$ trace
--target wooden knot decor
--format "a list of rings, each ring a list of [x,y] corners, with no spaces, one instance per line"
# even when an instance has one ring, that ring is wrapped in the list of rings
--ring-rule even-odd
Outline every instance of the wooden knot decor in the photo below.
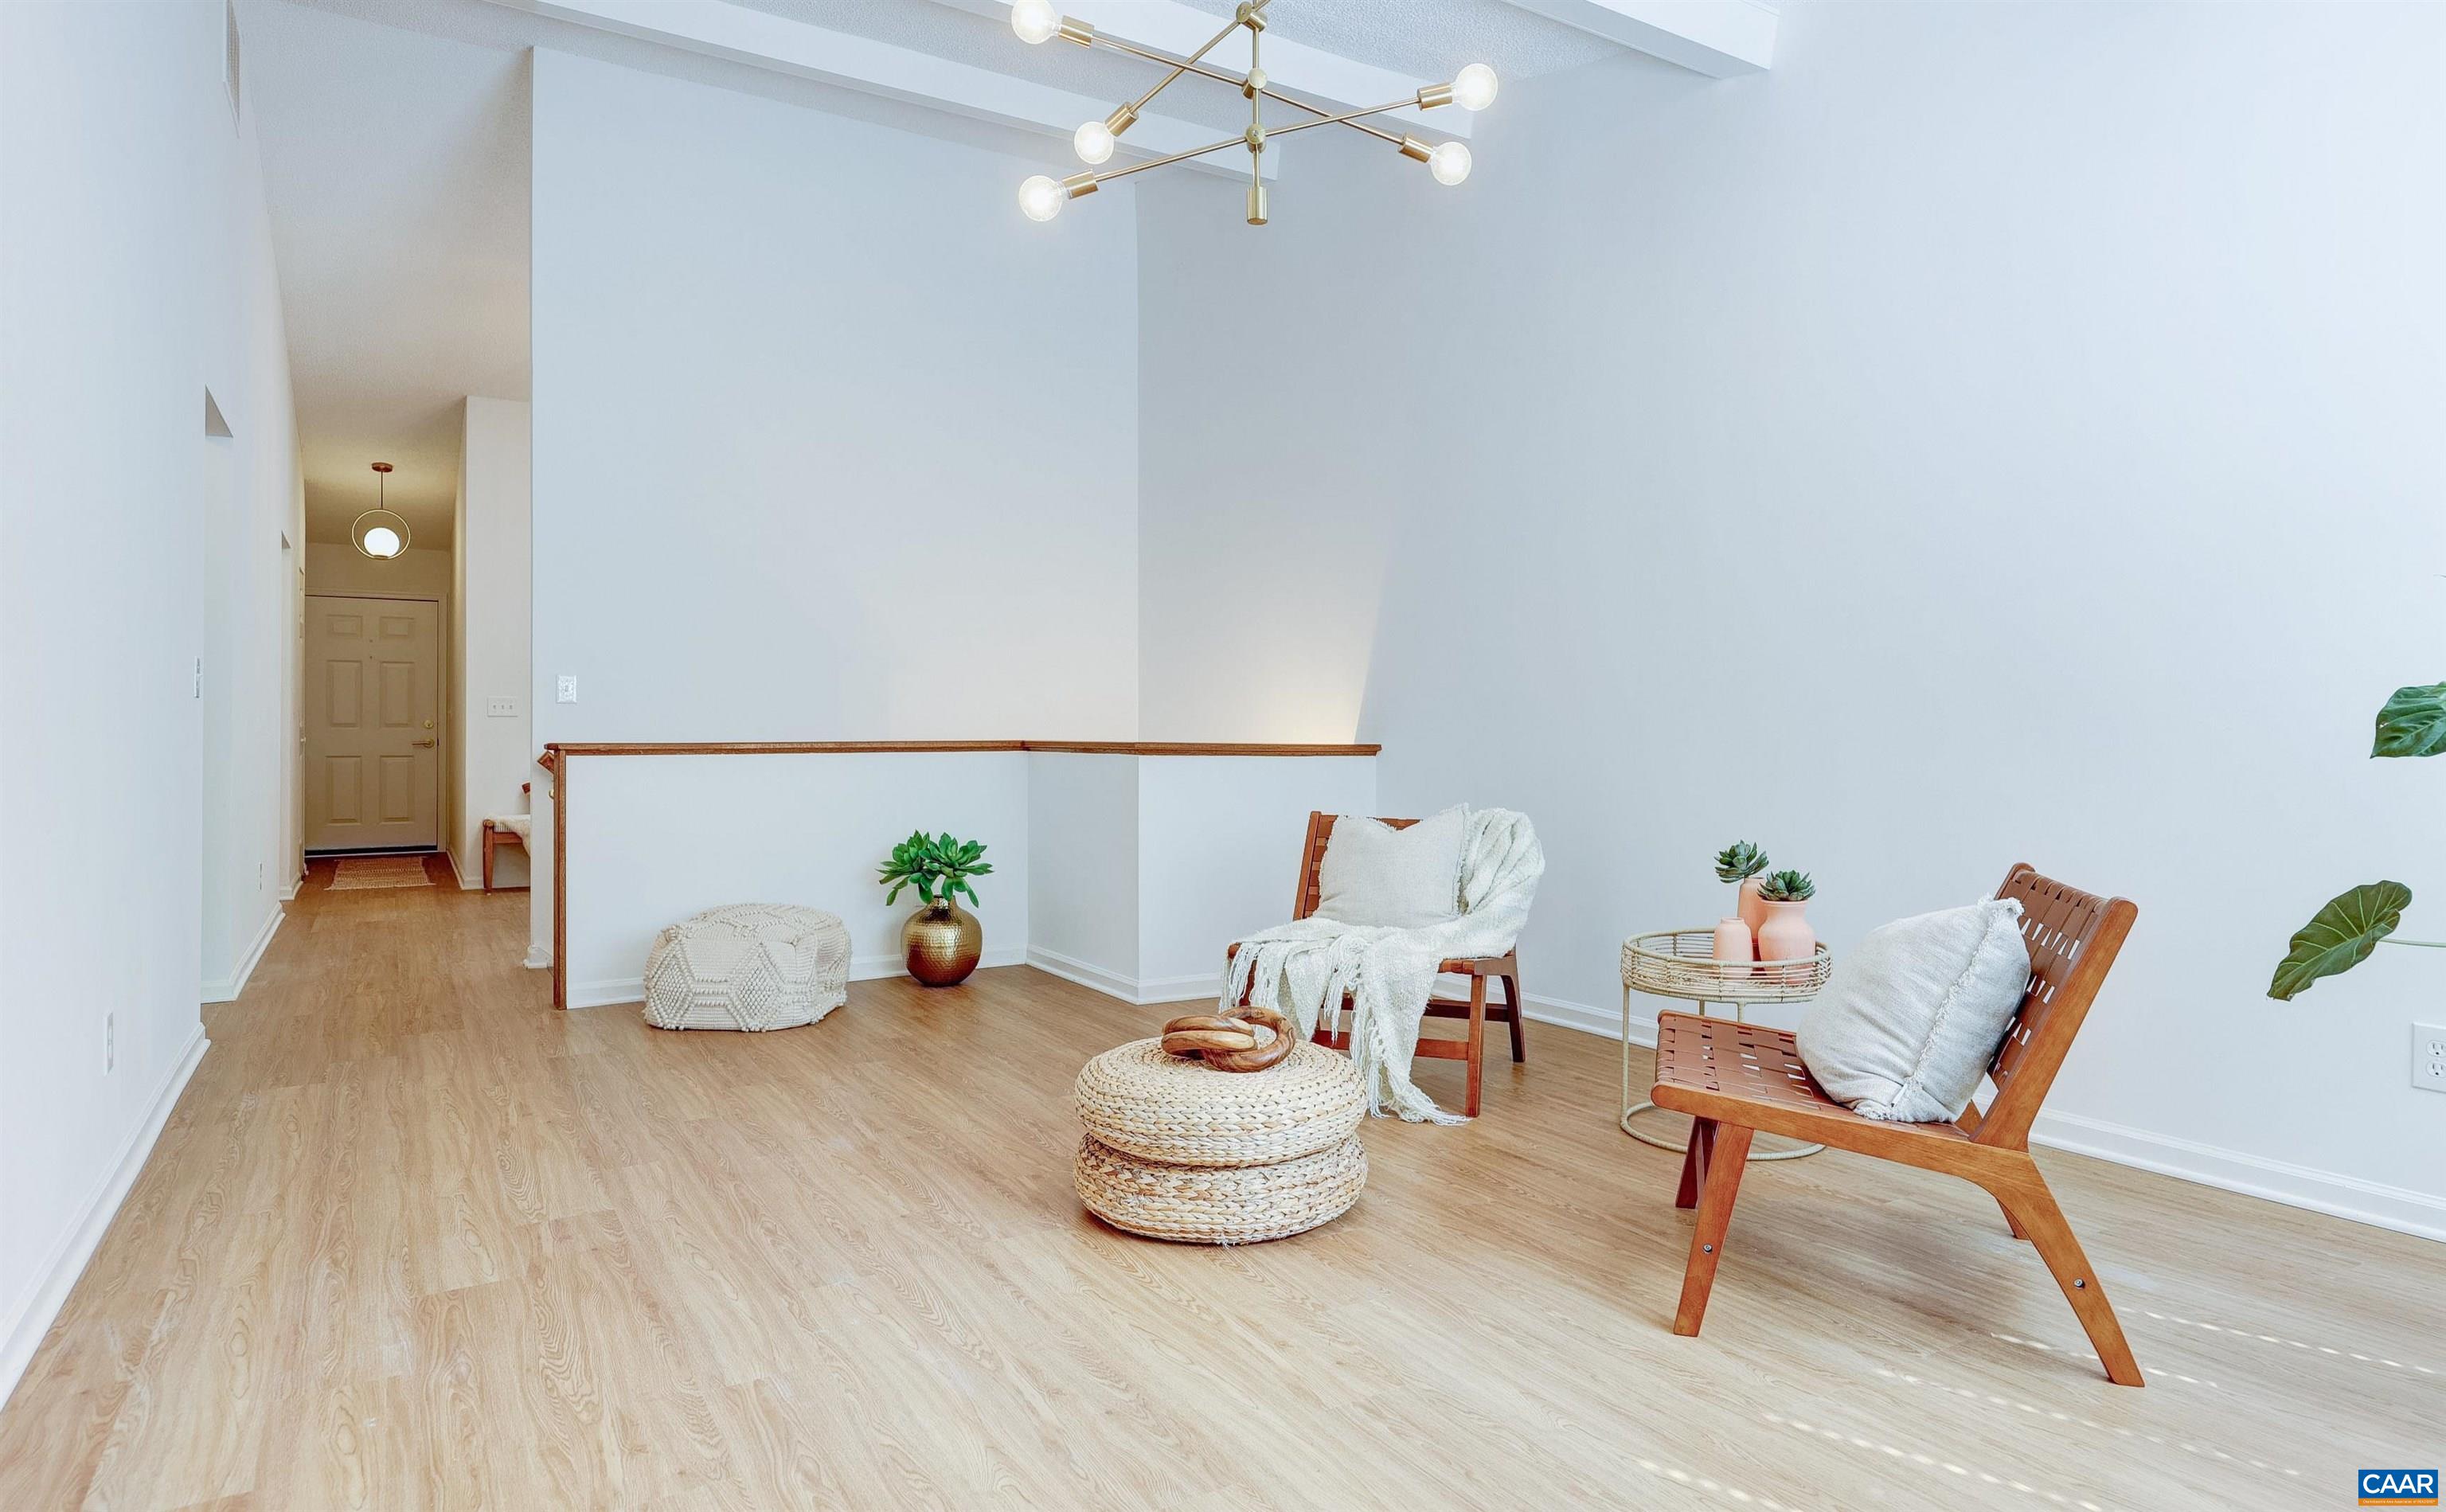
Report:
[[[1281,1014],[1264,1008],[1241,1007],[1229,1015],[1192,1015],[1173,1019],[1165,1025],[1160,1047],[1167,1054],[1202,1059],[1209,1068],[1231,1072],[1258,1071],[1275,1066],[1289,1055],[1295,1042],[1289,1024]],[[1260,1026],[1271,1031],[1271,1039],[1261,1042],[1254,1029]]]

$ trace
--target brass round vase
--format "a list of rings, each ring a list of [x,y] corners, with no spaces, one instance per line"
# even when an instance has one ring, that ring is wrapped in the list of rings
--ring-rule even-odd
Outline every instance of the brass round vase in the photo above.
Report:
[[[976,917],[947,898],[920,909],[907,919],[903,931],[906,964],[910,975],[926,986],[951,986],[963,981],[976,969],[982,954],[982,927]]]

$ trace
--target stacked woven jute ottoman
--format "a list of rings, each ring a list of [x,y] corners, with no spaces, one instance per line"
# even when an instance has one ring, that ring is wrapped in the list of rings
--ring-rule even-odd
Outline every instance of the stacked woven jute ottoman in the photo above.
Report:
[[[1119,1230],[1169,1240],[1221,1245],[1252,1243],[1297,1235],[1339,1217],[1356,1201],[1366,1177],[1366,1158],[1355,1132],[1366,1110],[1363,1084],[1348,1060],[1313,1043],[1298,1042],[1275,1065],[1247,1073],[1216,1069],[1191,1056],[1167,1053],[1162,1040],[1149,1039],[1120,1046],[1090,1060],[1076,1081],[1076,1108],[1086,1132],[1075,1160],[1076,1189],[1088,1210]]]

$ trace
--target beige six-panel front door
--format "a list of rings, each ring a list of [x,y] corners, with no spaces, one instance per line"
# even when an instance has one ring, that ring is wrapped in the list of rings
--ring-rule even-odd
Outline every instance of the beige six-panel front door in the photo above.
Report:
[[[305,845],[320,850],[436,846],[440,841],[439,605],[433,602],[317,595],[307,596],[305,652]]]

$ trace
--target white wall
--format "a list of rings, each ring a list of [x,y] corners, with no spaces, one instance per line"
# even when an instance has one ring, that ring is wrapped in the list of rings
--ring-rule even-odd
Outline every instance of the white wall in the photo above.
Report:
[[[1014,752],[576,758],[572,762],[568,993],[573,1009],[640,1000],[646,954],[661,928],[706,908],[736,902],[797,903],[839,915],[851,934],[853,975],[862,978],[901,973],[900,926],[916,905],[913,890],[887,908],[875,873],[894,843],[918,827],[985,842],[997,872],[978,884],[988,966],[1023,960],[1028,935],[1028,776],[1025,753]]]
[[[12,1385],[107,1223],[201,1053],[198,973],[242,969],[241,943],[273,917],[283,830],[281,528],[299,522],[290,396],[252,131],[234,127],[221,87],[222,8],[216,0],[137,8],[33,3],[0,5],[0,962],[9,997],[0,1015],[0,1389]],[[206,387],[229,423],[229,439],[205,439]],[[208,887],[223,897],[208,936],[201,899]],[[209,853],[200,815],[217,814]],[[105,1022],[116,1064],[105,1071]]]
[[[451,596],[455,573],[451,549],[413,547],[389,559],[367,558],[351,544],[316,541],[306,547],[306,590],[309,594],[421,598],[447,602]]]
[[[1194,756],[1030,751],[1029,767],[1030,842],[1028,961],[1040,968],[1137,1003],[1209,998],[1220,989],[1224,948],[1234,938],[1289,917],[1308,813],[1375,813],[1376,760],[1371,757]]]
[[[1139,972],[1138,793],[1144,760],[1127,753],[1026,752],[1031,862],[1024,879],[1029,898],[1028,957],[1032,964],[1135,1001]]]
[[[1138,837],[1139,1001],[1166,1001],[1214,995],[1221,988],[1225,948],[1232,939],[1290,918],[1309,813],[1379,814],[1375,757],[1160,757],[1140,758]]]
[[[2342,886],[2390,875],[2420,894],[2406,934],[2446,936],[2446,794],[2437,764],[2364,760],[2372,712],[2396,685],[2438,677],[2445,596],[2446,99],[2435,88],[2446,21],[2438,8],[1791,4],[1771,74],[1713,83],[1633,59],[1510,86],[1474,142],[1478,174],[1451,191],[1350,142],[1317,142],[1262,236],[1221,232],[1210,184],[1176,179],[1141,189],[1145,736],[1186,736],[1208,710],[1289,725],[1259,701],[1283,685],[1317,692],[1320,733],[1350,709],[1349,667],[1366,668],[1357,737],[1383,742],[1382,804],[1416,814],[1456,800],[1519,806],[1538,821],[1552,864],[1522,950],[1527,987],[1549,1013],[1599,1027],[1615,1013],[1620,937],[1718,912],[1708,855],[1740,836],[1817,875],[1820,929],[1839,951],[1883,919],[1980,896],[2018,859],[2139,902],[2139,925],[2052,1099],[2045,1138],[2412,1229],[2446,1235],[2446,1100],[2408,1087],[2405,1025],[2446,991],[2434,952],[2394,951],[2286,1006],[2262,995],[2289,933]],[[1208,339],[1223,286],[1312,367],[1383,382],[1256,383],[1263,357]]]
[[[531,576],[528,403],[470,396],[466,401],[454,553],[459,591],[454,603],[453,723],[461,737],[455,783],[459,795],[451,844],[462,886],[480,886],[481,877],[480,825],[486,816],[525,811],[521,784],[546,777],[534,764],[530,719]],[[496,884],[517,887],[528,880],[528,860],[517,847],[502,847],[497,855]],[[497,716],[488,707],[494,699],[510,699],[513,712]]]
[[[1135,225],[1126,192],[1045,227],[1010,213],[1026,161],[762,99],[539,50],[534,69],[533,263],[534,741],[962,738],[1129,738],[1137,724]],[[539,939],[550,915],[548,887],[530,895]],[[922,815],[878,818],[880,844]],[[578,703],[552,701],[560,675],[578,678]]]

